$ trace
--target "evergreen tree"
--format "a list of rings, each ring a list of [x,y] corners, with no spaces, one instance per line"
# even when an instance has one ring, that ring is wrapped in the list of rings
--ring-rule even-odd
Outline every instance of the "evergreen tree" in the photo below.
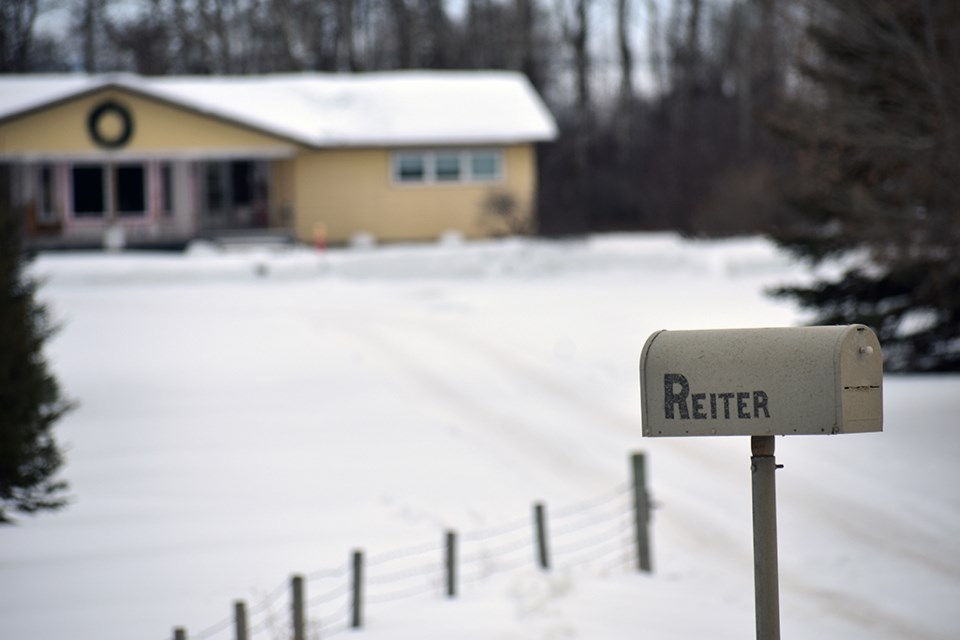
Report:
[[[817,21],[809,30],[814,53],[802,71],[809,84],[776,127],[797,145],[802,169],[799,189],[791,200],[800,215],[797,222],[781,228],[775,236],[779,243],[816,262],[828,257],[858,256],[838,279],[819,281],[811,286],[783,288],[779,292],[819,311],[818,323],[862,322],[875,328],[884,347],[887,370],[960,371],[960,23],[960,4],[954,0],[819,0],[816,4]]]
[[[0,198],[0,344],[0,523],[10,523],[15,512],[30,514],[65,507],[67,484],[55,477],[64,460],[52,434],[53,424],[70,408],[70,404],[62,397],[56,380],[49,370],[42,354],[43,344],[54,332],[44,307],[35,301],[36,283],[24,274],[25,259],[23,255],[20,216],[10,214],[10,206],[3,206],[4,198]]]

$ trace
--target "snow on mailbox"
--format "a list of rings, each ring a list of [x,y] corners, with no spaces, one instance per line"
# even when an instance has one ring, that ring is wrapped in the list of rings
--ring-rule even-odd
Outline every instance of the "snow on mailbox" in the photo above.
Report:
[[[675,331],[658,331],[648,338],[642,352],[640,366],[643,436],[769,435],[824,434],[882,431],[882,357],[878,339],[870,329],[862,325],[816,327]]]

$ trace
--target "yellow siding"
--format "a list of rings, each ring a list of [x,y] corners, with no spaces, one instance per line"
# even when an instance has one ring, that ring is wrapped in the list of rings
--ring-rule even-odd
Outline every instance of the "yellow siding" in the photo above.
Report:
[[[469,237],[489,235],[494,229],[481,223],[481,215],[485,200],[491,193],[504,192],[512,195],[522,211],[531,213],[536,186],[535,152],[531,144],[505,147],[502,171],[503,179],[498,183],[458,184],[394,184],[391,175],[391,151],[381,149],[357,150],[337,150],[306,152],[297,159],[295,177],[297,236],[304,241],[312,241],[316,228],[323,227],[330,242],[344,242],[360,231],[370,233],[378,240],[385,241],[436,239],[443,231],[456,230]]]
[[[133,119],[133,134],[127,145],[113,153],[122,154],[180,150],[241,150],[294,148],[292,143],[235,125],[121,91],[110,90],[100,92],[18,118],[0,125],[0,154],[87,153],[104,153],[104,149],[96,145],[88,133],[87,121],[90,113],[98,105],[109,98],[129,109]],[[106,118],[104,128],[113,124]]]
[[[329,242],[343,242],[364,231],[381,241],[433,240],[446,231],[456,231],[473,238],[505,231],[481,217],[486,199],[492,194],[509,194],[527,216],[532,212],[536,187],[536,157],[533,145],[525,144],[502,147],[502,179],[494,183],[394,184],[391,173],[391,151],[387,149],[345,149],[313,150],[296,143],[120,90],[105,90],[57,105],[0,124],[0,155],[100,159],[124,157],[174,157],[182,153],[200,158],[230,155],[290,155],[275,159],[271,166],[271,226],[294,229],[299,240],[312,243],[319,228]],[[133,136],[121,150],[106,150],[93,143],[86,125],[90,112],[106,100],[113,100],[130,110],[134,123]],[[104,122],[101,130],[109,136],[115,123]]]

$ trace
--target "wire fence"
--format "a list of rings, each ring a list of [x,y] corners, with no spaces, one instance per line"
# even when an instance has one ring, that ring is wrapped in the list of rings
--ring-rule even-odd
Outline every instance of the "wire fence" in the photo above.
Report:
[[[415,598],[454,598],[496,575],[538,567],[545,571],[589,571],[601,576],[638,569],[638,549],[645,549],[650,507],[643,478],[635,475],[632,482],[621,484],[599,496],[550,511],[543,505],[535,505],[534,515],[485,529],[463,532],[446,531],[435,543],[422,544],[365,557],[361,551],[355,551],[353,560],[338,567],[320,569],[292,578],[301,581],[301,602],[295,602],[297,590],[288,581],[267,592],[249,608],[241,601],[235,602],[235,614],[190,634],[190,640],[256,639],[273,640],[328,638],[361,626],[366,609]],[[188,640],[186,629],[175,628],[174,640]],[[298,605],[304,613],[302,623],[296,622]],[[649,571],[649,567],[640,560],[639,569]]]

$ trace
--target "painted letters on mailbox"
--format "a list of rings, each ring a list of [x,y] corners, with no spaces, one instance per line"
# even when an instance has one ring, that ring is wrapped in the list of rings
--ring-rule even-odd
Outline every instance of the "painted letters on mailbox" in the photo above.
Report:
[[[701,392],[692,393],[686,376],[678,373],[666,373],[664,377],[664,419],[704,420],[709,419],[738,420],[770,418],[768,394],[762,390],[745,391]]]

